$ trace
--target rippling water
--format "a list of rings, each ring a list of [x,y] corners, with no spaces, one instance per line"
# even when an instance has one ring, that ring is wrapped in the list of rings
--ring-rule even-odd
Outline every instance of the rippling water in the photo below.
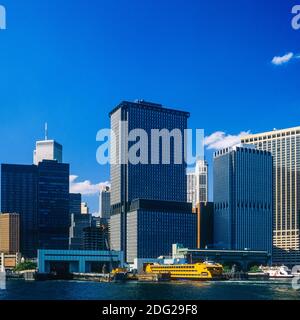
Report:
[[[268,300],[287,299],[300,300],[300,291],[296,291],[292,288],[291,281],[287,280],[271,281],[237,281],[215,282],[182,282],[148,283],[130,282],[122,283],[106,283],[66,281],[27,282],[20,280],[8,280],[6,290],[0,290],[0,300],[87,300],[186,300],[218,300],[222,299],[231,300]]]

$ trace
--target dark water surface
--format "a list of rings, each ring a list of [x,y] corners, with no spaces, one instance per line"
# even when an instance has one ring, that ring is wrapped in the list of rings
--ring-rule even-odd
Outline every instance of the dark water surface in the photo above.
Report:
[[[218,300],[222,299],[231,300],[270,300],[285,299],[300,300],[300,292],[293,289],[290,280],[268,281],[259,282],[257,281],[239,281],[217,282],[177,282],[155,283],[141,283],[137,282],[115,283],[82,282],[74,281],[56,281],[34,282],[27,282],[20,280],[8,280],[6,290],[0,290],[0,300],[105,300],[205,300]]]

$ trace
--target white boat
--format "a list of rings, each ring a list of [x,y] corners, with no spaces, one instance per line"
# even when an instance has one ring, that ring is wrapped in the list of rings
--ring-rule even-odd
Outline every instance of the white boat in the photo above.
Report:
[[[265,267],[260,267],[261,271],[269,275],[269,278],[284,278],[288,279],[289,278],[293,278],[294,276],[291,271],[288,267],[283,265],[283,266]]]

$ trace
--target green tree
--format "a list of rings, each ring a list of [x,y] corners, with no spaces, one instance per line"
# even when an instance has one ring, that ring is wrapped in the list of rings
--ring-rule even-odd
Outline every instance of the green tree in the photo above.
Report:
[[[22,262],[17,265],[14,269],[15,273],[16,272],[20,271],[33,270],[37,268],[37,264],[33,262],[29,261],[24,261],[26,262]]]
[[[255,265],[256,266],[252,266],[250,269],[250,272],[255,273],[260,272],[260,270],[259,266]]]

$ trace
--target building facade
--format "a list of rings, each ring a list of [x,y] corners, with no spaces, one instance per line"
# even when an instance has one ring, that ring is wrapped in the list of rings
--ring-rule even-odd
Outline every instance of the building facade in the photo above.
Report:
[[[0,253],[11,254],[15,255],[16,254],[20,252],[20,216],[19,214],[9,213],[8,214],[2,213],[4,214],[0,214]]]
[[[86,202],[82,202],[81,205],[81,214],[89,214],[89,208],[87,203]]]
[[[72,250],[83,250],[84,248],[84,229],[90,227],[92,223],[92,216],[88,214],[76,214],[72,213],[71,216],[71,224],[69,236],[69,249]]]
[[[70,214],[80,215],[81,213],[81,208],[82,196],[79,192],[78,194],[70,193],[69,198],[69,205],[70,211],[69,209]]]
[[[172,244],[180,242],[185,243],[187,247],[192,248],[196,247],[196,235],[197,229],[196,222],[197,218],[196,215],[191,213],[192,209],[190,203],[144,200],[140,199],[132,202],[131,207],[127,215],[127,262],[133,263],[136,258],[157,258],[160,256],[171,256]]]
[[[115,108],[110,114],[111,126],[115,139],[111,144],[110,156],[113,160],[110,167],[111,171],[111,220],[110,224],[111,232],[111,245],[113,250],[123,250],[127,260],[127,250],[133,252],[142,252],[138,249],[133,248],[137,246],[140,247],[143,242],[131,241],[127,242],[133,231],[131,229],[127,230],[131,225],[127,220],[127,215],[131,210],[133,200],[142,199],[157,202],[157,201],[178,202],[186,203],[186,165],[184,159],[186,148],[184,135],[184,131],[187,127],[187,121],[190,113],[166,108],[159,104],[149,103],[144,101],[130,102],[124,101]],[[128,133],[136,129],[142,129],[147,133],[148,141],[148,155],[141,161],[135,164],[131,162],[126,161],[129,149],[134,145],[134,142],[128,140]],[[156,162],[152,160],[152,147],[155,143],[152,133],[153,129],[161,130],[166,129],[171,133],[168,142],[161,137],[160,138],[153,156],[160,161]],[[169,150],[170,159],[169,163],[164,164],[161,158],[163,150]],[[178,141],[171,135],[173,130],[180,132],[181,136]],[[180,164],[175,159],[175,154],[179,154]],[[162,254],[158,249],[155,254],[158,256]],[[149,228],[151,228],[152,219],[149,219]],[[164,232],[162,228],[156,231],[160,233]],[[178,152],[178,145],[180,149],[179,153],[175,153],[177,147]],[[170,247],[173,243],[165,243]],[[182,228],[186,222],[184,219]]]
[[[37,141],[36,144],[36,148],[33,153],[33,162],[36,166],[37,165],[44,160],[54,160],[58,162],[58,163],[62,163],[63,161],[63,149],[62,145],[53,140],[44,140],[42,141]]]
[[[69,164],[64,164],[49,160],[44,160],[38,164],[38,240],[39,238],[38,247],[40,249],[68,249],[69,245],[69,229],[70,225],[69,202]]]
[[[272,153],[273,157],[273,263],[292,265],[300,264],[300,127],[288,129],[279,130],[246,136],[242,138],[242,142],[255,145],[258,149],[267,151]]]
[[[83,230],[84,246],[84,250],[109,250],[109,232],[108,225],[106,224],[102,224],[98,225],[92,224],[91,226],[86,228]]]
[[[204,160],[198,160],[196,164],[195,171],[193,172],[188,172],[187,175],[187,202],[191,202],[192,204],[195,209],[196,205],[202,202],[208,202],[208,163]]]
[[[22,254],[26,257],[36,257],[38,247],[39,248],[63,249],[68,248],[69,238],[70,217],[69,212],[69,165],[49,160],[44,160],[37,165],[23,165],[3,164],[1,167],[1,211],[9,213],[18,213],[20,216],[20,249]]]
[[[99,204],[99,213],[101,218],[105,219],[109,219],[110,217],[110,187],[106,186],[100,191]]]
[[[214,246],[219,249],[240,250],[246,249],[272,252],[272,211],[273,205],[272,182],[272,156],[270,152],[257,150],[254,146],[241,145],[231,148],[229,148],[216,152],[214,156]]]
[[[214,226],[214,203],[210,202],[199,202],[194,209],[194,211],[197,215],[197,248],[199,249],[212,248],[214,244],[213,230]]]
[[[24,165],[2,164],[1,167],[1,211],[8,213],[18,213],[20,216],[20,250],[23,255],[27,257],[34,257],[36,256],[38,241],[38,227],[37,223],[38,217],[38,182],[37,166],[31,165]]]

